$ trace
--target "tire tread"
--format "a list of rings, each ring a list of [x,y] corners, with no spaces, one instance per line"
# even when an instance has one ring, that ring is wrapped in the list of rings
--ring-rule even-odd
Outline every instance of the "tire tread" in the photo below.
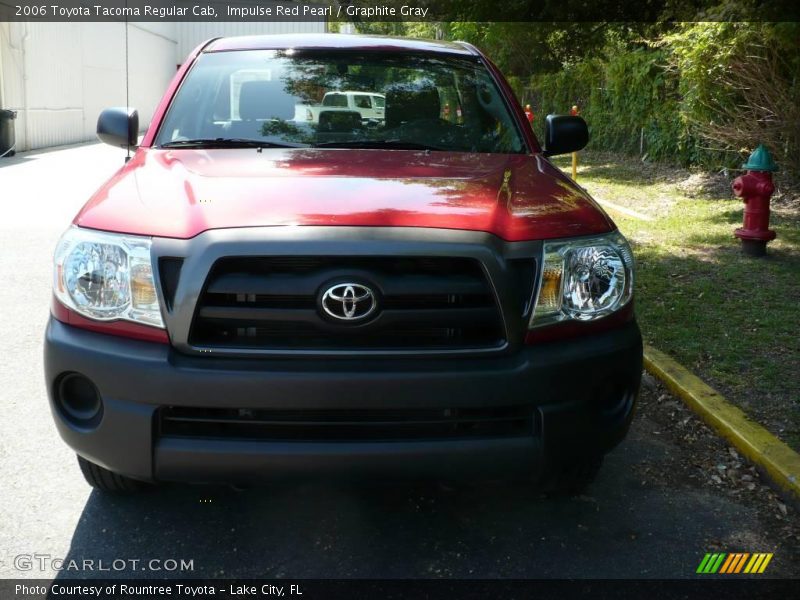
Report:
[[[123,494],[128,494],[140,491],[145,487],[144,483],[122,475],[113,472],[97,465],[79,456],[78,461],[82,473],[87,483],[94,488],[105,492]]]
[[[603,463],[603,456],[595,456],[566,465],[550,477],[546,482],[545,489],[548,494],[554,496],[576,496],[582,494],[596,480]]]

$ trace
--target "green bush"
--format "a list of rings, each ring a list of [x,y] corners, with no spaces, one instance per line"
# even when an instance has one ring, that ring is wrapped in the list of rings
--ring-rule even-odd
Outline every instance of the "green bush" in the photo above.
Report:
[[[517,78],[513,83],[522,101],[531,104],[537,116],[534,127],[539,137],[543,134],[544,116],[549,113],[564,114],[576,103],[589,125],[592,149],[645,154],[648,158],[715,169],[740,166],[743,157],[759,143],[765,143],[781,165],[794,172],[800,169],[800,47],[800,27],[797,23],[696,22],[676,25],[671,31],[646,45],[607,47],[602,53],[565,65],[559,72],[534,74],[525,80]]]
[[[800,23],[731,22],[712,23],[684,23],[663,39],[664,46],[669,49],[673,69],[680,74],[681,117],[693,135],[694,144],[689,153],[690,162],[707,166],[740,164],[743,157],[759,143],[766,144],[783,167],[796,173],[800,166],[800,45]]]
[[[684,151],[687,134],[682,126],[677,78],[668,68],[664,50],[657,49],[637,49],[621,53],[608,60],[598,57],[568,65],[560,72],[533,76],[521,90],[523,101],[531,103],[537,116],[534,126],[539,136],[543,134],[544,116],[548,114],[566,114],[574,104],[589,124],[592,149],[637,153],[643,148],[643,152],[653,159],[687,162],[688,156]]]

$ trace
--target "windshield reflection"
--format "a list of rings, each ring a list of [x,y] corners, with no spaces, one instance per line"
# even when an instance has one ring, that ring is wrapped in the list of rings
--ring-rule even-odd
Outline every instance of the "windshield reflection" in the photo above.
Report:
[[[453,56],[417,55],[382,52],[258,51],[253,50],[204,54],[198,59],[174,99],[158,135],[156,145],[167,147],[228,147],[249,142],[277,145],[363,148],[424,149],[435,151],[490,153],[521,153],[525,148],[514,121],[488,71],[476,60]]]

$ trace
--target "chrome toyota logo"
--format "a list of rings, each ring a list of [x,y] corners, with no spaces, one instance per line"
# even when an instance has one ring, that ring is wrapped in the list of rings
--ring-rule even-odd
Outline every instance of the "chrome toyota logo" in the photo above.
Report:
[[[367,286],[355,283],[339,283],[328,288],[323,294],[321,300],[321,307],[327,315],[335,319],[345,321],[353,321],[362,320],[374,312],[377,307],[377,300],[374,292]]]

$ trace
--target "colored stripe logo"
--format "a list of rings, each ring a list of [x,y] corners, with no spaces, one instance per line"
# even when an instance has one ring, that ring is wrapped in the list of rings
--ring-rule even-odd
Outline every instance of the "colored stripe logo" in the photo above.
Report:
[[[774,553],[707,553],[700,563],[696,571],[697,574],[737,574],[741,573],[748,574],[757,574],[764,573]]]

